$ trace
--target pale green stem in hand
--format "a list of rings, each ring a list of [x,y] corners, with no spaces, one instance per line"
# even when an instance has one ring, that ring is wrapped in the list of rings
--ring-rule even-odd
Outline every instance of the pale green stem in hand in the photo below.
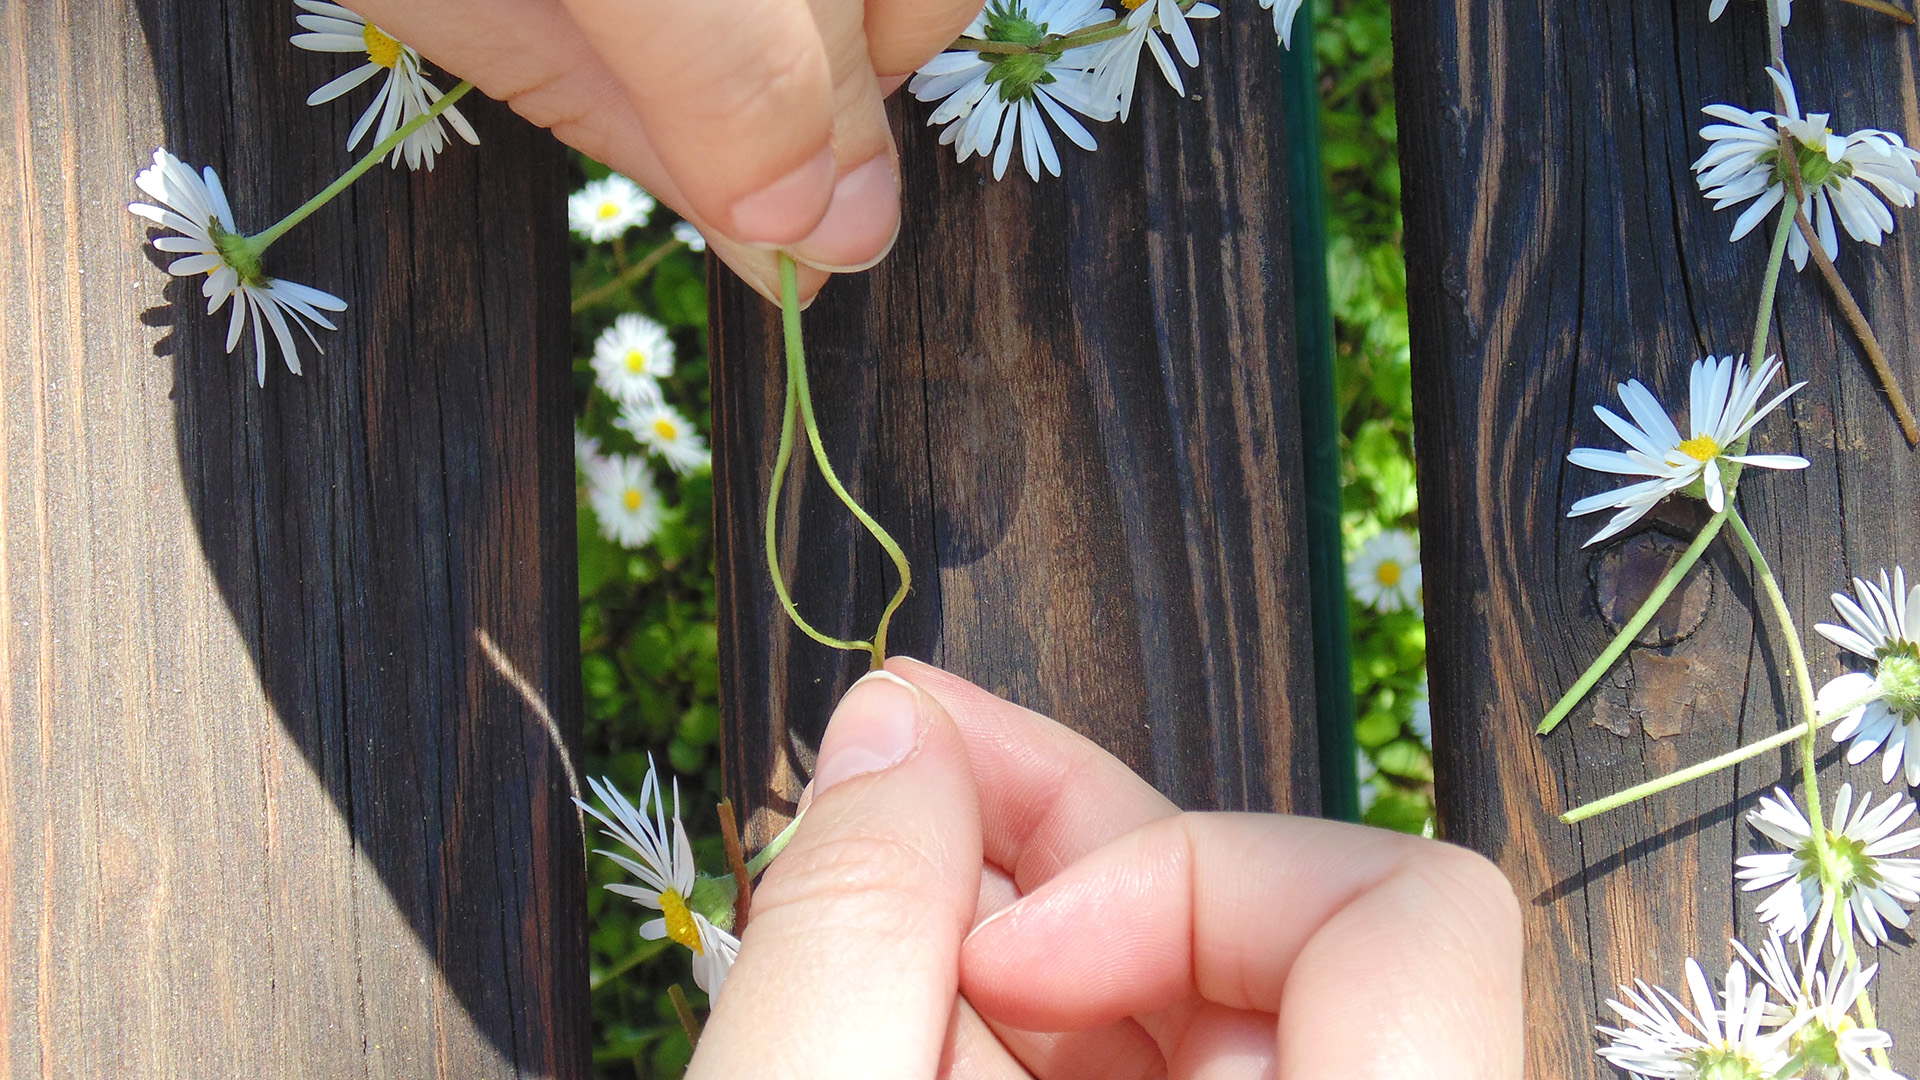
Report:
[[[868,650],[872,656],[872,669],[877,670],[884,666],[887,631],[892,617],[910,589],[911,571],[904,552],[885,529],[855,501],[840,482],[825,453],[814,415],[808,383],[801,332],[796,268],[791,258],[783,253],[779,257],[782,292],[782,308],[787,364],[787,391],[781,434],[769,494],[765,537],[769,567],[777,596],[787,614],[802,631],[825,646],[851,651]],[[881,615],[872,641],[848,641],[823,635],[803,619],[792,602],[779,567],[776,520],[778,499],[791,453],[796,412],[804,428],[822,479],[889,556],[899,575],[899,585]]]
[[[1580,806],[1562,815],[1562,823],[1573,824],[1700,778],[1800,740],[1807,734],[1804,721],[1749,745]],[[1814,720],[1815,730],[1825,726],[1874,700],[1881,692],[1876,688],[1856,699],[1820,714]]]
[[[1732,493],[1727,491],[1727,509],[1713,515],[1679,559],[1655,587],[1640,608],[1622,628],[1602,653],[1554,705],[1537,727],[1537,734],[1544,735],[1552,731],[1586,695],[1612,665],[1630,646],[1704,552],[1726,522],[1732,503]]]
[[[1753,344],[1748,356],[1749,363],[1757,368],[1763,359],[1769,328],[1769,324],[1786,247],[1797,210],[1798,202],[1793,192],[1786,192],[1784,199],[1783,214],[1771,247],[1763,281],[1762,298],[1756,314]]]
[[[1800,637],[1788,606],[1770,567],[1738,512],[1729,500],[1728,518],[1753,564],[1754,571],[1773,607],[1787,645],[1789,660],[1799,694],[1802,715],[1810,720],[1816,718],[1816,697]],[[1814,843],[1823,851],[1827,846],[1817,776],[1817,744],[1815,731],[1811,725],[1806,725],[1801,746],[1802,770]]]
[[[803,810],[771,841],[746,863],[747,871],[756,878],[786,847],[795,833],[804,815]]]
[[[256,258],[289,230],[335,197],[395,149],[409,136],[427,124],[432,122],[474,87],[471,82],[463,80],[438,99],[426,112],[403,125],[375,146],[349,170],[294,211],[264,231],[245,238]]]

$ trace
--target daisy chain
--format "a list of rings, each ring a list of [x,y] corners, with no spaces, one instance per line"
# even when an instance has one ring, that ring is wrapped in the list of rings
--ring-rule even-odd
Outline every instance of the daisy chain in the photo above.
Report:
[[[1767,1031],[1767,985],[1763,982],[1749,985],[1747,968],[1738,958],[1731,963],[1723,986],[1726,1006],[1723,1010],[1697,962],[1690,957],[1686,963],[1686,982],[1694,1006],[1690,1009],[1664,987],[1649,987],[1643,980],[1620,988],[1625,1001],[1611,1000],[1607,1003],[1621,1019],[1623,1027],[1598,1026],[1599,1032],[1613,1041],[1597,1052],[1611,1063],[1640,1077],[1679,1080],[1710,1077],[1714,1080],[1769,1080],[1788,1060],[1783,1038]]]

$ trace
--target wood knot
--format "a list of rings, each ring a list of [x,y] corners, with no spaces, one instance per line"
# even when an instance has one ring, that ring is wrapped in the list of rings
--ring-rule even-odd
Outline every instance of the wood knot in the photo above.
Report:
[[[1590,563],[1590,577],[1598,610],[1616,632],[1625,626],[1683,553],[1689,544],[1659,531],[1643,531],[1605,549]],[[1705,560],[1696,564],[1634,641],[1638,646],[1665,647],[1681,642],[1699,629],[1713,600],[1715,575]]]

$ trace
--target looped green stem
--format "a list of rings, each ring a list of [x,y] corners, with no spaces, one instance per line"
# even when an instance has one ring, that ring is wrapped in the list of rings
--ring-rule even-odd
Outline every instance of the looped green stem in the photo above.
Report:
[[[871,652],[873,670],[881,669],[886,657],[886,638],[891,619],[910,589],[911,573],[905,554],[888,532],[850,496],[836,475],[825,452],[814,415],[807,376],[801,330],[796,267],[791,258],[782,252],[778,257],[781,282],[781,300],[786,355],[787,381],[781,433],[768,498],[765,531],[767,560],[775,592],[786,614],[804,634],[833,649]],[[889,555],[899,575],[899,585],[882,613],[871,641],[838,639],[818,631],[799,613],[792,600],[780,567],[777,522],[778,502],[792,454],[796,418],[804,428],[814,459],[827,486]]]

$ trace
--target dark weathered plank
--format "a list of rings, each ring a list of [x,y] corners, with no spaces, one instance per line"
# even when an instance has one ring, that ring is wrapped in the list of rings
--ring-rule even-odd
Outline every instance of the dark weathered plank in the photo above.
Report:
[[[1791,762],[1771,757],[1573,828],[1556,824],[1560,810],[1745,743],[1788,724],[1782,639],[1756,629],[1757,598],[1743,556],[1720,544],[1708,560],[1712,592],[1698,628],[1671,646],[1636,649],[1556,734],[1537,739],[1532,724],[1611,637],[1592,583],[1599,552],[1580,550],[1605,517],[1566,521],[1573,500],[1612,485],[1563,461],[1572,445],[1614,446],[1590,406],[1612,400],[1614,384],[1637,377],[1679,409],[1693,358],[1747,350],[1765,255],[1764,237],[1727,244],[1734,212],[1712,213],[1687,167],[1702,151],[1700,106],[1716,100],[1769,108],[1764,24],[1753,5],[1738,4],[1716,25],[1702,2],[1618,3],[1587,0],[1477,0],[1450,5],[1401,5],[1396,35],[1423,527],[1441,820],[1448,836],[1491,854],[1515,881],[1526,908],[1532,1076],[1603,1077],[1592,1029],[1617,984],[1640,977],[1676,985],[1686,956],[1724,967],[1730,933],[1758,941],[1753,896],[1735,891],[1732,860],[1756,841],[1739,817]],[[1774,344],[1805,388],[1789,412],[1762,425],[1756,446],[1810,457],[1806,473],[1753,476],[1740,500],[1804,627],[1832,616],[1824,598],[1849,578],[1920,554],[1913,494],[1920,470],[1812,271],[1796,278],[1788,268]],[[1835,113],[1834,127],[1915,130],[1914,35],[1855,7],[1796,3],[1786,48],[1806,106]],[[1883,250],[1848,243],[1839,266],[1890,344],[1909,393],[1917,389],[1911,330],[1920,314],[1915,217],[1909,211]],[[1882,950],[1882,1016],[1908,1032],[1894,1065],[1913,1071],[1920,971],[1907,949]],[[1656,511],[1651,528],[1685,538],[1705,516],[1676,502]],[[1829,752],[1823,787],[1828,802],[1843,774],[1879,792],[1877,765],[1850,770]],[[1842,670],[1834,649],[1809,639],[1817,679]]]
[[[894,626],[894,650],[942,665],[1093,736],[1185,806],[1317,809],[1312,684],[1279,61],[1269,16],[1249,4],[1199,32],[1203,58],[1184,102],[1146,73],[1131,125],[1099,127],[1100,151],[1088,155],[1063,144],[1065,178],[1034,183],[1021,175],[996,184],[979,160],[956,166],[918,102],[891,104],[905,171],[906,215],[897,250],[878,270],[833,281],[805,317],[814,391],[836,470],[908,551],[916,585]],[[714,299],[716,481],[728,783],[749,808],[791,809],[834,701],[867,662],[864,655],[830,653],[790,628],[773,599],[759,541],[782,393],[777,311],[723,274]],[[829,632],[865,636],[892,586],[891,566],[811,473],[789,492],[781,523],[799,605]]]
[[[0,18],[0,108],[10,139],[0,161],[0,246],[12,271],[0,291],[0,681],[0,942],[0,1074],[56,1076],[582,1076],[588,1068],[582,851],[563,756],[578,717],[563,157],[555,144],[502,109],[470,98],[484,147],[456,146],[432,174],[376,172],[272,250],[270,268],[345,296],[353,306],[299,379],[276,367],[258,390],[250,354],[223,355],[224,314],[208,319],[195,280],[169,282],[125,204],[156,145],[221,170],[244,229],[262,227],[344,169],[352,108],[307,109],[305,93],[339,71],[339,60],[293,49],[292,5],[141,3],[8,4]]]

